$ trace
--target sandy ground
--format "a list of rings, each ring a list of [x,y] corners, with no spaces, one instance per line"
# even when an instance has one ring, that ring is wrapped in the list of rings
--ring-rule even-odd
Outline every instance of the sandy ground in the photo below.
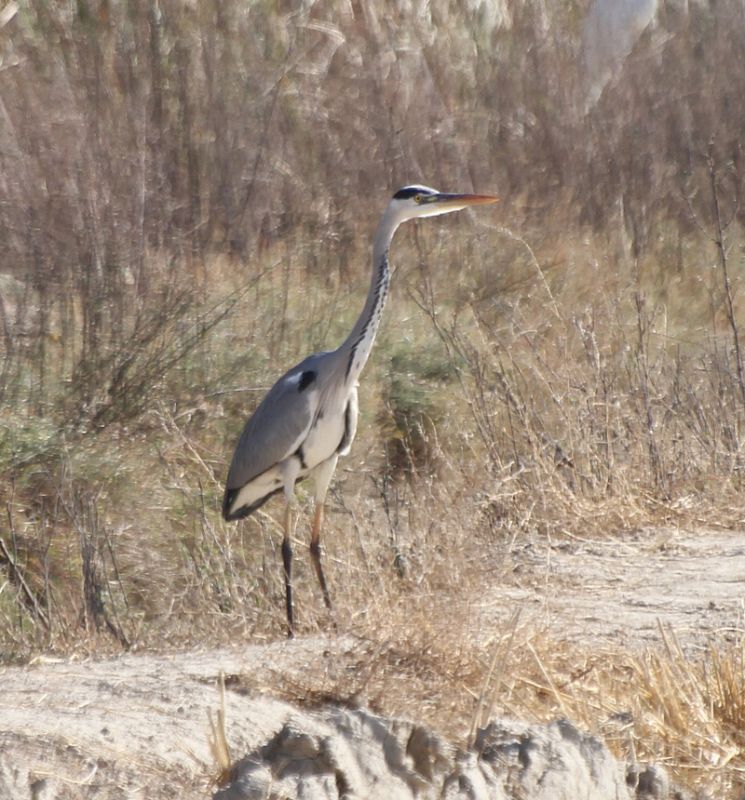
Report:
[[[684,650],[693,651],[720,637],[733,637],[745,630],[745,533],[714,531],[689,532],[670,530],[641,531],[618,538],[599,540],[568,538],[540,548],[530,545],[512,552],[504,569],[506,588],[500,591],[500,605],[507,596],[512,607],[522,606],[522,621],[530,620],[549,627],[561,638],[583,643],[607,643],[634,650],[660,641],[660,624],[673,629]]]
[[[168,655],[132,654],[100,661],[39,661],[28,666],[0,668],[0,800],[68,798],[208,798],[214,766],[208,743],[208,713],[219,708],[218,675],[227,675],[230,743],[235,754],[245,753],[271,735],[292,713],[291,707],[270,696],[279,676],[300,682],[310,665],[326,664],[330,672],[354,661],[355,640],[341,634],[224,649]],[[745,535],[739,533],[663,531],[597,541],[568,538],[546,545],[525,545],[507,552],[495,569],[493,594],[474,612],[492,620],[522,608],[521,622],[549,627],[553,635],[593,646],[605,643],[637,649],[660,641],[659,624],[672,626],[683,648],[696,650],[712,639],[742,632],[745,591]],[[251,692],[230,690],[231,676],[251,674]]]

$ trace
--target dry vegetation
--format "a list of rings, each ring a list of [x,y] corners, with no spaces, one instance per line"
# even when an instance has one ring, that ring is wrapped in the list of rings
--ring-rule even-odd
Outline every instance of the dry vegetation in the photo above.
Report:
[[[0,14],[0,316],[3,358],[0,370],[0,639],[3,661],[21,661],[40,651],[92,652],[238,641],[281,635],[284,609],[272,505],[244,524],[225,526],[219,516],[220,491],[231,447],[246,414],[282,369],[313,349],[333,346],[351,325],[367,284],[369,237],[389,190],[414,179],[449,189],[498,190],[503,200],[497,214],[412,226],[394,244],[394,298],[363,383],[360,434],[333,490],[326,543],[340,631],[353,630],[371,644],[366,668],[324,684],[285,688],[291,695],[366,696],[373,705],[423,718],[462,737],[490,709],[540,718],[564,714],[601,733],[621,751],[665,761],[680,779],[728,793],[744,769],[745,671],[741,636],[696,655],[684,654],[667,631],[659,653],[585,652],[503,619],[488,637],[468,623],[472,609],[494,591],[497,553],[523,539],[576,531],[591,537],[657,525],[741,527],[745,401],[740,300],[745,72],[740,68],[745,22],[739,2],[666,3],[596,102],[588,103],[591,76],[581,67],[583,3],[432,3],[334,2],[323,4],[82,0],[49,4],[9,3]],[[300,630],[327,629],[329,622],[299,558]]]

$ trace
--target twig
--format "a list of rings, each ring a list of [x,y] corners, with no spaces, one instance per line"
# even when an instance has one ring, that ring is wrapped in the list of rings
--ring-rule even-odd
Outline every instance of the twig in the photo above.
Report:
[[[732,333],[736,362],[736,369],[741,397],[745,407],[745,371],[743,365],[740,337],[735,313],[733,293],[728,268],[727,250],[725,240],[725,232],[732,219],[723,224],[722,220],[715,161],[713,155],[713,140],[709,145],[707,156],[707,165],[713,208],[713,215],[716,235],[713,240],[717,248],[718,258],[722,273],[727,316]]]
[[[480,721],[481,713],[485,702],[487,691],[493,675],[497,670],[500,674],[504,673],[504,666],[507,656],[511,649],[522,609],[518,608],[513,612],[508,628],[509,632],[506,645],[496,647],[488,670],[483,682],[472,718],[468,739],[468,746],[473,748],[477,726]],[[487,721],[491,715],[494,703],[493,696],[484,717]],[[499,661],[499,670],[495,669]]]
[[[225,675],[221,669],[219,677],[220,706],[216,713],[216,719],[213,718],[212,710],[208,708],[208,718],[210,729],[208,740],[210,750],[218,768],[217,785],[224,786],[228,783],[232,766],[230,751],[226,733]]]
[[[26,582],[20,569],[8,549],[3,539],[0,537],[0,550],[4,559],[9,565],[12,579],[17,580],[23,593],[26,597],[31,606],[34,613],[42,622],[48,630],[50,627],[49,621],[34,593]],[[10,509],[8,513],[10,518]]]

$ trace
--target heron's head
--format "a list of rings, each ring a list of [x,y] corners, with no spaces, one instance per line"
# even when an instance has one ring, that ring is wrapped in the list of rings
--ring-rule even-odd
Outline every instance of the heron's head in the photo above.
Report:
[[[432,188],[420,185],[409,185],[398,190],[391,199],[389,208],[399,223],[412,219],[435,216],[460,210],[471,206],[487,204],[496,202],[498,198],[492,195],[445,193],[439,192]]]

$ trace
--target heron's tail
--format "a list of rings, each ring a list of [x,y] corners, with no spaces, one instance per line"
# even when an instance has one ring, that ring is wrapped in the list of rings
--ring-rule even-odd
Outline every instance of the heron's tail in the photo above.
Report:
[[[282,491],[282,487],[277,488],[250,504],[241,505],[236,508],[234,504],[243,486],[236,488],[226,488],[222,505],[222,516],[227,521],[235,521],[247,517],[260,507],[275,494]]]

